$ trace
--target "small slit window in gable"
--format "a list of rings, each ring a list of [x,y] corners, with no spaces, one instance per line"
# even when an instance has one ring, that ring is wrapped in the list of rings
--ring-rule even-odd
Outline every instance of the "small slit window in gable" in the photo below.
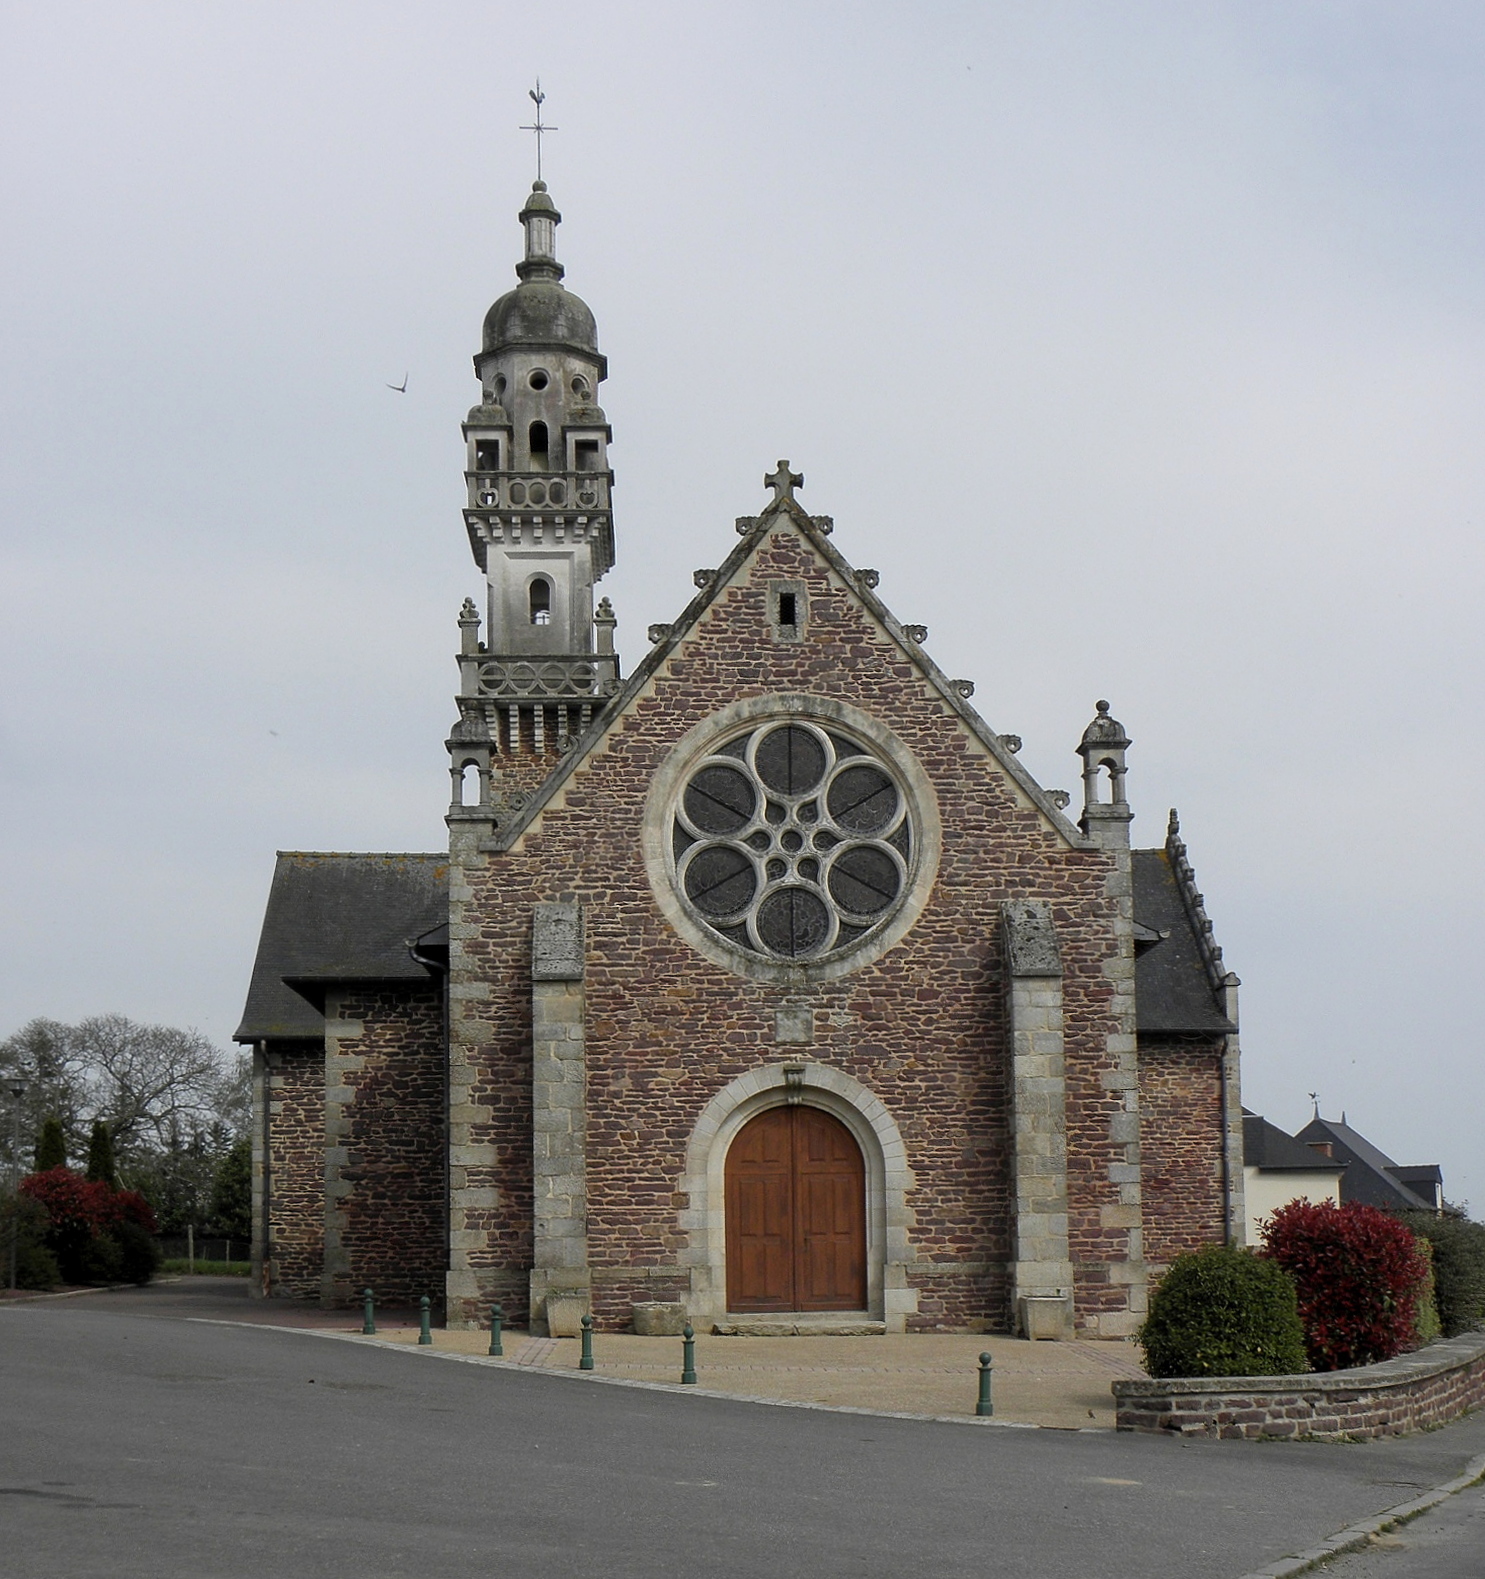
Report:
[[[530,624],[544,626],[551,624],[551,583],[545,579],[538,577],[530,584],[529,595]]]
[[[769,608],[770,626],[773,639],[790,642],[801,641],[808,614],[806,589],[801,582],[774,582],[769,587]]]

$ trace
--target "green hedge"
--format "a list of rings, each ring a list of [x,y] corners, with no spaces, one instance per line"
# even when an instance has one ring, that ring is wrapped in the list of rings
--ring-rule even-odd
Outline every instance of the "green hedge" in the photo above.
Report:
[[[1212,1246],[1177,1258],[1153,1293],[1149,1314],[1136,1337],[1144,1349],[1146,1368],[1153,1377],[1256,1376],[1303,1372],[1309,1368],[1293,1280],[1279,1265],[1243,1249]]]
[[[1452,1337],[1485,1325],[1485,1225],[1451,1211],[1442,1216],[1424,1211],[1398,1213],[1415,1235],[1428,1240],[1431,1245],[1436,1306],[1443,1336]]]

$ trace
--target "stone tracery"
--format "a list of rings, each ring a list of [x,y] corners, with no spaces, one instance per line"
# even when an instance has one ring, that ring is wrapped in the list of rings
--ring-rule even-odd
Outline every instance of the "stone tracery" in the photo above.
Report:
[[[676,884],[693,915],[713,932],[737,946],[770,959],[811,959],[849,946],[876,929],[897,909],[908,883],[913,836],[906,798],[891,768],[871,750],[838,731],[797,719],[756,727],[722,742],[691,768],[674,808],[671,835]]]

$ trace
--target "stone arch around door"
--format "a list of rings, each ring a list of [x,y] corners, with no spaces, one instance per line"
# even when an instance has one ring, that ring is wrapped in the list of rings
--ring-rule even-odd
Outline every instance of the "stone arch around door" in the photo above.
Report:
[[[681,1258],[690,1270],[689,1316],[696,1324],[721,1320],[726,1314],[726,1153],[741,1129],[758,1114],[792,1100],[824,1110],[844,1124],[860,1148],[865,1169],[867,1309],[871,1318],[885,1322],[888,1331],[905,1331],[907,1317],[917,1310],[917,1295],[907,1281],[907,1264],[911,1260],[909,1194],[914,1182],[902,1137],[889,1111],[865,1085],[828,1065],[790,1063],[760,1067],[732,1081],[708,1102],[693,1128],[680,1187],[690,1202],[679,1214],[679,1225],[690,1241]]]

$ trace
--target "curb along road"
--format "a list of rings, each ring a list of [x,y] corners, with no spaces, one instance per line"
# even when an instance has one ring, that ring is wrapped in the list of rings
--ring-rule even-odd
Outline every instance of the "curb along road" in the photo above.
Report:
[[[1453,1496],[1485,1480],[1485,1453],[1473,1459],[1459,1476],[1369,1519],[1354,1523],[1318,1545],[1242,1576],[1241,1579],[1288,1579],[1312,1571],[1326,1560],[1367,1547],[1374,1536],[1411,1521]]]

